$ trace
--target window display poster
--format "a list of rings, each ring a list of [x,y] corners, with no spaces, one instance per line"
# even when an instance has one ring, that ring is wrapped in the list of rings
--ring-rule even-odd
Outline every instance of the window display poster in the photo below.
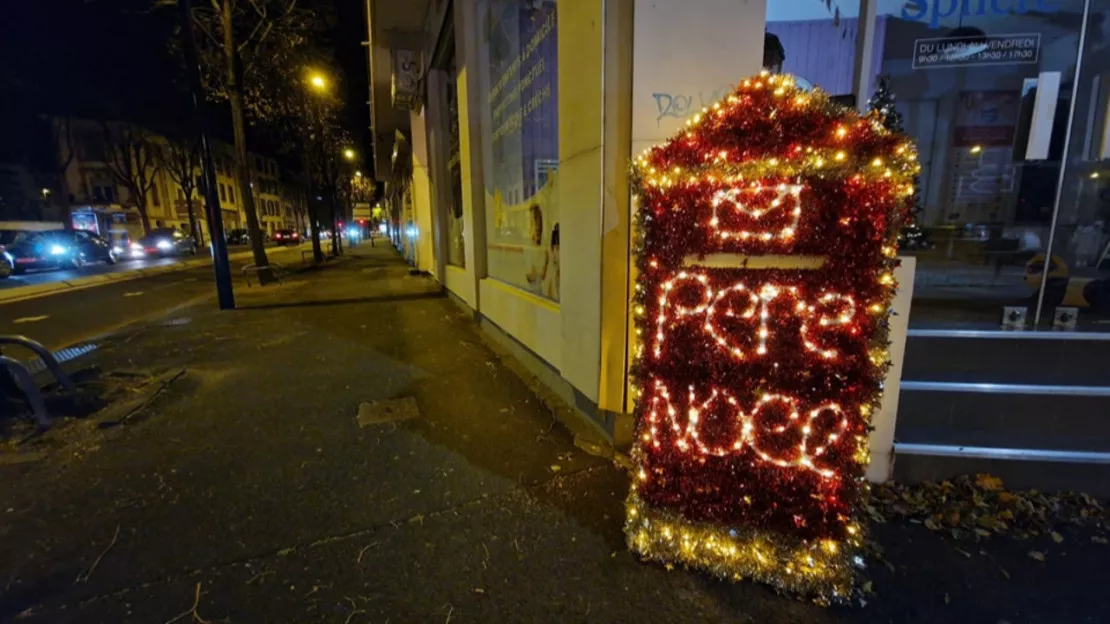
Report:
[[[1021,99],[1021,93],[1017,91],[1003,91],[999,90],[979,91],[961,91],[956,117],[954,147],[1013,147]]]
[[[559,299],[559,213],[556,201],[558,150],[558,129],[556,8],[554,2],[527,0],[488,0],[482,9],[484,60],[480,67],[482,72],[483,146],[488,265],[489,276],[553,300]]]

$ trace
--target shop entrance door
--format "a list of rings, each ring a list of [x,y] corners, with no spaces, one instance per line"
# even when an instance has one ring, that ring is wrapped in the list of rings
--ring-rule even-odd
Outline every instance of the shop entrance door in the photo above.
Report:
[[[1051,251],[1049,263],[1039,265],[1041,270],[1037,320],[1037,327],[1090,332],[1110,332],[1110,173],[1110,20],[1110,0],[1085,0],[1079,28],[1079,53],[1072,76],[1070,114],[1064,123],[1067,135],[1061,147],[1060,167],[1048,246]]]
[[[1104,127],[1097,114],[1088,112],[1091,100],[1105,108],[1105,97],[1093,95],[1089,68],[1093,41],[1100,35],[1109,0],[1059,0],[1050,8],[994,12],[990,1],[959,0],[949,16],[931,10],[946,3],[917,3],[930,9],[901,8],[879,18],[875,28],[885,41],[878,73],[889,77],[906,130],[919,143],[924,170],[913,225],[925,232],[925,240],[903,245],[903,252],[917,256],[918,264],[911,325],[917,328],[974,329],[1027,329],[1052,327],[1059,308],[1069,308],[1066,326],[1093,327],[1101,309],[1089,302],[1079,307],[1073,290],[1085,288],[1072,279],[1093,272],[1105,236],[1095,215],[1096,192],[1085,164],[1088,183],[1080,194],[1074,189],[1083,177],[1074,161],[1084,142],[1078,133]]]

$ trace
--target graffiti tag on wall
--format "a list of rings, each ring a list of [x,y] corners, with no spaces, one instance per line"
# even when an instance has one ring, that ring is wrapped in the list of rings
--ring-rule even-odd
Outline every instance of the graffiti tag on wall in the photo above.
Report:
[[[657,115],[657,125],[661,124],[663,119],[669,117],[684,119],[719,100],[732,89],[732,85],[723,84],[711,91],[700,91],[695,95],[676,93],[657,92],[652,95],[658,110]]]

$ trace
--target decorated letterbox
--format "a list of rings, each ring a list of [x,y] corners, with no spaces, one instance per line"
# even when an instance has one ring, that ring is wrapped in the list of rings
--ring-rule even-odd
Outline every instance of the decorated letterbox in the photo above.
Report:
[[[868,455],[869,418],[879,407],[882,380],[888,364],[887,331],[899,227],[914,193],[914,177],[918,169],[914,146],[903,136],[886,131],[879,119],[838,106],[822,93],[801,91],[788,76],[763,75],[743,81],[731,94],[690,120],[681,134],[641,155],[635,163],[635,184],[639,200],[636,298],[637,356],[633,373],[636,402],[635,475],[627,506],[626,533],[629,546],[644,558],[700,568],[730,579],[750,578],[826,603],[851,598],[865,529],[859,515]]]

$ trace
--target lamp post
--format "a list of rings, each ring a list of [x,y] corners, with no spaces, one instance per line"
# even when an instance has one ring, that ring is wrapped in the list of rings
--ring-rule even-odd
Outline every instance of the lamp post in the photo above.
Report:
[[[217,190],[217,178],[211,154],[211,147],[205,131],[204,97],[201,91],[201,78],[198,54],[196,48],[191,10],[191,0],[179,0],[184,49],[194,120],[199,141],[207,219],[212,253],[213,267],[217,290],[219,309],[224,310],[234,309],[235,305],[220,202]]]
[[[314,127],[309,144],[302,154],[307,187],[306,200],[310,223],[310,233],[313,249],[314,262],[319,263],[323,262],[324,256],[321,247],[318,216],[317,211],[313,206],[313,199],[315,195],[313,188],[313,176],[311,162],[311,156],[315,147],[313,141],[319,137]],[[318,72],[312,72],[307,79],[308,90],[318,97],[326,96],[328,89],[328,80],[324,75]]]

